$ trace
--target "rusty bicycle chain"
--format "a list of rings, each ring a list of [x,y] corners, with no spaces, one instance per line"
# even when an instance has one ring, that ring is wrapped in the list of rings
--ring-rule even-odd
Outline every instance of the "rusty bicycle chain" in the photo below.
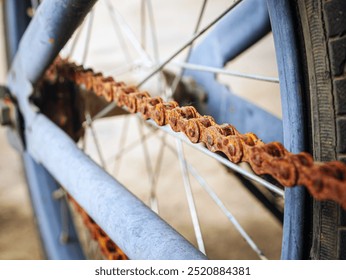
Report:
[[[259,175],[269,174],[285,187],[305,186],[313,197],[318,200],[333,200],[346,209],[346,165],[338,161],[334,161],[325,163],[315,162],[310,154],[303,152],[296,154],[291,153],[279,142],[264,143],[253,133],[241,134],[232,124],[217,124],[211,116],[201,116],[192,105],[180,107],[176,101],[165,102],[159,97],[151,97],[148,92],[140,90],[134,86],[129,86],[110,77],[105,77],[100,73],[96,73],[91,69],[87,69],[58,57],[46,72],[45,79],[51,82],[56,81],[61,78],[69,80],[78,85],[84,85],[85,89],[93,92],[98,96],[102,96],[109,102],[116,102],[117,106],[125,108],[129,113],[140,113],[145,120],[150,119],[154,120],[158,126],[163,126],[169,124],[173,131],[184,133],[192,143],[203,143],[211,152],[222,152],[233,163],[247,162],[255,173]],[[101,249],[109,259],[126,259],[126,255],[110,240],[74,200],[77,209],[81,214],[86,225],[93,234],[95,239],[99,242]]]
[[[129,86],[122,82],[115,81],[112,77],[105,77],[100,73],[96,73],[91,69],[87,69],[58,57],[46,74],[46,79],[53,80],[59,77],[68,79],[79,85],[84,85],[87,90],[92,91],[98,96],[102,96],[109,102],[116,102],[117,106],[124,107],[131,113],[140,113],[144,119],[152,119],[160,126],[169,124],[175,132],[183,132],[192,143],[203,143],[211,152],[223,152],[232,163],[248,162],[255,173],[259,175],[269,174],[286,188],[298,185],[305,186],[314,198],[320,200],[334,200],[346,209],[346,165],[338,161],[323,163],[315,162],[310,154],[303,152],[296,154],[292,154],[279,142],[264,143],[253,133],[240,134],[232,124],[217,124],[211,116],[201,116],[192,105],[180,107],[175,101],[164,102],[161,97],[151,97],[149,93],[133,86]]]

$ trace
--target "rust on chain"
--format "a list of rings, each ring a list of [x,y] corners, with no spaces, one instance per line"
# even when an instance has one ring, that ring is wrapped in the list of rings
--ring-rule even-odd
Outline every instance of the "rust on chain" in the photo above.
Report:
[[[93,240],[97,241],[102,254],[109,260],[127,260],[128,258],[124,252],[119,248],[101,228],[69,194],[68,198],[82,219],[84,224],[89,231]]]
[[[83,85],[87,90],[92,91],[99,96],[103,96],[108,102],[116,102],[117,106],[123,107],[133,113],[140,113],[144,119],[152,119],[160,126],[169,124],[174,131],[184,133],[194,143],[203,143],[211,152],[223,152],[232,163],[247,162],[255,173],[259,175],[269,174],[285,187],[292,187],[298,185],[305,186],[313,197],[318,200],[333,200],[346,209],[346,165],[338,161],[324,163],[314,162],[312,156],[307,153],[292,154],[279,142],[264,143],[253,133],[241,134],[232,124],[217,124],[211,116],[204,116],[199,114],[193,106],[180,107],[175,101],[164,102],[160,97],[151,97],[149,93],[127,85],[123,82],[119,82],[110,77],[105,77],[101,74],[93,72],[93,70],[84,68],[61,58],[57,58],[51,67],[47,70],[45,78],[51,81],[56,81],[58,77],[67,79],[79,85]]]

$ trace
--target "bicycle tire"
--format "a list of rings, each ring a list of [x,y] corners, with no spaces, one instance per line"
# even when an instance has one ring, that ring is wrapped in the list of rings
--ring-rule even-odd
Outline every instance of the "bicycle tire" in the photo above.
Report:
[[[346,52],[346,23],[345,19],[346,9],[346,2],[341,0],[321,1],[306,0],[296,2],[296,6],[300,20],[300,25],[302,29],[302,46],[305,50],[306,85],[310,98],[310,114],[309,118],[311,122],[311,151],[316,160],[321,161],[341,160],[345,162],[346,141],[345,116],[346,111],[345,98],[346,80],[345,76],[346,70],[345,66]],[[313,201],[312,234],[312,246],[310,254],[311,259],[346,259],[346,212],[338,204],[331,202],[323,202]]]

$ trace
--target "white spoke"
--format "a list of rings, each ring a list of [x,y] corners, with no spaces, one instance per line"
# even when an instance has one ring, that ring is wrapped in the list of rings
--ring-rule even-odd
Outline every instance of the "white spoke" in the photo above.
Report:
[[[156,27],[153,10],[152,4],[151,0],[145,0],[146,3],[148,8],[148,15],[151,32],[152,45],[153,47],[154,57],[155,63],[158,63],[160,59],[159,54],[158,42],[157,35]]]
[[[120,24],[119,23],[118,18],[114,12],[114,10],[112,4],[108,1],[103,2],[106,3],[108,12],[110,17],[119,42],[122,50],[126,59],[127,63],[131,64],[133,60],[130,53],[122,31],[120,28]]]
[[[222,201],[217,195],[214,191],[205,180],[197,171],[192,165],[186,162],[186,167],[188,171],[196,180],[199,184],[204,189],[217,205],[228,219],[234,226],[236,229],[253,250],[259,257],[261,259],[266,260],[267,258],[256,244],[240,224],[234,216],[226,207]],[[166,147],[175,155],[179,158],[179,156],[172,146],[166,143]]]
[[[145,164],[148,176],[150,187],[150,202],[152,199],[151,195],[153,190],[155,190],[155,175],[151,160],[151,159],[147,145],[148,144],[144,141],[143,140],[141,144],[145,162]],[[143,139],[144,135],[145,135],[143,129],[143,122],[141,119],[137,118],[138,127],[141,139]]]
[[[70,47],[69,53],[67,57],[67,59],[70,59],[73,55],[76,48],[76,46],[79,41],[80,36],[85,25],[85,20],[82,25],[78,30],[71,44],[71,49]]]
[[[192,165],[188,164],[188,169],[190,173],[198,182],[214,201],[219,207],[243,238],[257,255],[258,255],[260,259],[264,260],[268,259],[266,257],[257,245],[247,233],[234,216],[226,207],[223,203],[222,201],[204,179],[195,169]]]
[[[205,248],[201,231],[197,212],[194,200],[190,182],[189,177],[187,166],[182,145],[182,141],[180,139],[176,139],[176,143],[178,156],[179,159],[184,186],[187,199],[191,217],[195,234],[199,250],[203,253],[205,254]]]
[[[106,171],[106,165],[103,157],[101,151],[100,145],[94,129],[92,120],[90,115],[91,114],[87,112],[85,115],[86,121],[87,126],[90,128],[91,133],[97,152],[98,156],[100,160],[101,165]]]
[[[89,51],[90,43],[92,28],[94,20],[94,8],[90,13],[89,20],[87,28],[87,31],[84,48],[82,59],[82,64],[84,65],[86,61],[87,57]]]
[[[197,39],[213,26],[222,19],[225,15],[239,4],[242,0],[234,0],[232,5],[226,10],[222,13],[216,18],[212,21],[204,28],[193,36],[170,56],[159,65],[150,73],[140,82],[138,83],[137,87],[141,86],[156,74],[164,68],[167,64],[188,47]]]
[[[152,64],[151,59],[150,57],[142,47],[141,43],[138,40],[136,36],[132,30],[124,19],[118,11],[117,11],[109,0],[106,1],[106,2],[110,12],[113,14],[113,18],[116,20],[117,24],[122,31],[124,35],[126,35],[128,40],[132,45],[137,52],[142,58],[142,59],[145,62],[143,63],[148,65],[148,66]]]
[[[207,0],[204,0],[202,6],[194,31],[193,35],[197,33],[200,28],[200,26],[205,10],[207,2]],[[179,74],[179,75],[176,76],[171,86],[172,93],[175,93],[177,87],[183,75],[183,71],[181,70]],[[189,47],[187,57],[186,55],[185,61],[188,61],[192,51],[193,45],[192,43]]]
[[[145,141],[154,136],[157,131],[160,131],[158,130],[153,131],[155,132],[150,132],[144,135],[138,139],[132,142],[126,146],[122,145],[121,148],[119,145],[119,149],[118,152],[114,155],[113,155],[106,159],[106,162],[108,162],[113,159],[117,160],[116,161],[121,158],[124,154],[132,150],[142,143],[142,141]],[[122,142],[121,140],[120,142]]]
[[[146,49],[146,9],[145,0],[141,0],[141,13],[140,18],[141,36],[141,44],[143,49]]]
[[[127,139],[129,125],[130,119],[131,118],[125,117],[123,121],[122,130],[121,128],[119,147],[119,151],[122,151]],[[114,159],[115,163],[114,170],[114,174],[117,176],[120,169],[122,157],[122,153],[118,154],[117,154]]]
[[[186,69],[209,72],[217,74],[221,74],[238,77],[268,82],[275,83],[279,83],[279,79],[275,77],[269,77],[260,75],[244,73],[230,70],[226,70],[219,68],[200,65],[190,63],[180,62],[172,62],[172,64]]]
[[[157,183],[159,175],[161,170],[163,157],[164,157],[164,153],[166,145],[166,143],[165,134],[161,139],[159,152],[158,154],[158,158],[155,166],[153,175],[153,179],[150,192],[150,203],[151,209],[157,213],[159,213],[159,210],[157,196]]]

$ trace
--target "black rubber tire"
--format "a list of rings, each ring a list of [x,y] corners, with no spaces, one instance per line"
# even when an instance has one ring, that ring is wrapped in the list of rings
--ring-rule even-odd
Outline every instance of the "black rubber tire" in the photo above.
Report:
[[[302,32],[302,48],[306,71],[306,89],[310,97],[311,150],[315,159],[319,161],[329,161],[337,159],[346,162],[346,0],[332,0],[328,1],[322,0],[296,0],[296,6]],[[312,208],[313,215],[311,228],[312,236],[312,244],[310,254],[310,259],[346,259],[346,212],[335,203],[329,201],[325,202],[314,201]]]

